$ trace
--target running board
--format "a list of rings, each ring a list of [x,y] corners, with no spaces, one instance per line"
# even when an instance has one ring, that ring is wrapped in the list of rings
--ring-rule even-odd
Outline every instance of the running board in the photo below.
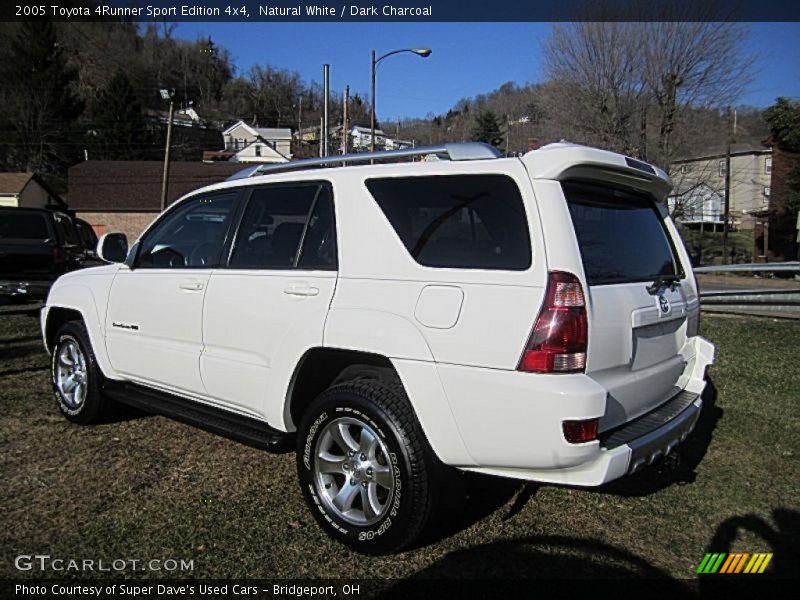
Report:
[[[162,415],[235,440],[249,446],[274,452],[286,452],[293,448],[293,434],[282,432],[271,427],[265,422],[190,400],[171,394],[128,382],[107,381],[103,386],[103,393],[113,400],[152,413]]]

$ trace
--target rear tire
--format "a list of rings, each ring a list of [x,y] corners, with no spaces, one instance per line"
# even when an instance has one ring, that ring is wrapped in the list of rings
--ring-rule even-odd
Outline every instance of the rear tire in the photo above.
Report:
[[[372,380],[355,380],[334,385],[318,397],[306,412],[298,431],[297,464],[302,493],[319,524],[330,536],[363,554],[386,554],[400,551],[413,543],[424,529],[432,504],[430,475],[437,463],[401,386]]]
[[[103,377],[94,355],[85,325],[80,321],[69,321],[62,326],[56,334],[51,363],[51,378],[59,410],[68,420],[80,424],[89,424],[98,420],[104,414],[107,403],[101,391]]]

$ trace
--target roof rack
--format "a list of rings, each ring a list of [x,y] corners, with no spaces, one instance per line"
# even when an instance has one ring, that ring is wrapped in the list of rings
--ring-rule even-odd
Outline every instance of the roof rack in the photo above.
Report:
[[[479,142],[465,142],[461,143],[449,143],[436,146],[427,146],[387,151],[357,153],[299,160],[272,165],[259,165],[246,168],[229,177],[226,181],[248,178],[254,176],[274,173],[307,169],[326,166],[344,166],[350,163],[373,161],[389,160],[408,157],[432,155],[453,161],[480,160],[500,158],[503,154],[494,147],[488,144]]]

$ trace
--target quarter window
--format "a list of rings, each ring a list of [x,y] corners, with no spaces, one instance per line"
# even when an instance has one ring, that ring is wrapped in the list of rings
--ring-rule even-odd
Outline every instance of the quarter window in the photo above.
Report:
[[[419,264],[430,267],[471,269],[526,270],[531,264],[531,248],[526,216],[519,190],[511,178],[501,175],[456,175],[375,179],[367,181],[366,185],[410,254]]]
[[[223,243],[230,221],[237,193],[224,194],[205,196],[188,201],[165,215],[144,238],[136,266],[140,268],[212,268],[218,266]]]

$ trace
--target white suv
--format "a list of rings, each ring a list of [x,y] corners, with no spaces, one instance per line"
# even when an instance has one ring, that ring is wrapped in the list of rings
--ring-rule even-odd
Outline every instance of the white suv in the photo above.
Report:
[[[41,318],[59,408],[70,421],[88,424],[112,401],[120,401],[187,421],[257,446],[278,450],[295,441],[301,489],[315,517],[329,534],[363,553],[385,553],[405,548],[419,535],[428,517],[442,466],[513,478],[594,487],[634,472],[670,453],[691,432],[701,409],[706,368],[713,362],[714,346],[698,335],[699,299],[688,256],[662,203],[671,186],[666,174],[651,165],[614,153],[568,144],[552,144],[518,158],[502,158],[489,146],[471,143],[304,161],[273,167],[253,167],[225,182],[191,193],[162,214],[129,250],[122,234],[105,235],[97,250],[109,265],[63,275],[52,288]],[[389,158],[393,164],[346,165]],[[438,160],[396,162],[408,156]]]

